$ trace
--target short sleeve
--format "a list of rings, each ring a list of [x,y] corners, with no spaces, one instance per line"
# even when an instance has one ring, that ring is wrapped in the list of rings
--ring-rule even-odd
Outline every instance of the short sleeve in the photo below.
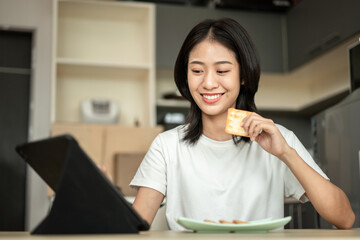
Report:
[[[130,184],[131,187],[135,188],[142,187],[146,187],[154,189],[160,192],[165,196],[166,194],[166,188],[167,184],[166,179],[166,163],[164,158],[163,149],[161,142],[161,138],[159,134],[154,140],[145,156],[136,173]]]
[[[328,180],[330,179],[326,175],[315,162],[310,154],[300,141],[293,132],[289,131],[284,137],[290,146],[295,149],[301,158],[311,167],[323,177]],[[305,191],[300,183],[288,167],[286,169],[284,178],[285,188],[285,197],[292,197],[302,202],[307,202],[308,200],[305,195],[304,197]]]

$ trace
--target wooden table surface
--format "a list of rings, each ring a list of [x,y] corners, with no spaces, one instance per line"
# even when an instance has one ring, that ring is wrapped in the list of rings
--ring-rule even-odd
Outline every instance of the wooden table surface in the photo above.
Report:
[[[147,240],[170,239],[188,239],[192,240],[203,239],[217,240],[230,239],[240,239],[244,240],[249,239],[253,240],[260,239],[310,239],[360,239],[360,228],[348,230],[322,229],[290,229],[274,231],[266,233],[215,233],[211,234],[207,233],[180,232],[172,231],[152,231],[142,232],[139,234],[112,234],[106,235],[102,234],[86,235],[31,235],[27,232],[0,232],[0,240],[21,240],[25,239],[40,240],[50,239],[51,240],[83,240],[87,239],[92,240],[98,239],[111,240],[126,240],[143,239]]]

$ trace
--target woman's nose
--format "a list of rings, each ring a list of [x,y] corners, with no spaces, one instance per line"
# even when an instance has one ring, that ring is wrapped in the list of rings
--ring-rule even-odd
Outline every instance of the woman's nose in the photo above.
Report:
[[[209,72],[204,75],[203,83],[203,87],[208,90],[215,89],[219,86],[219,84],[216,78],[216,75],[215,75],[210,72]]]

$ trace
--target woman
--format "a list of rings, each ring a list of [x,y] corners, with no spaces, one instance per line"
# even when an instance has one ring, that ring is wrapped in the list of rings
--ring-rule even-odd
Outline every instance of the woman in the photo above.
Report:
[[[184,229],[174,221],[176,217],[187,217],[200,220],[229,220],[238,219],[247,221],[270,217],[283,218],[284,196],[293,197],[303,202],[310,200],[321,216],[330,223],[340,228],[347,229],[352,227],[354,220],[354,214],[344,192],[331,183],[293,133],[269,119],[264,118],[257,113],[254,98],[258,86],[260,70],[257,54],[250,38],[244,29],[233,19],[220,19],[218,20],[205,20],[194,27],[185,40],[178,56],[175,67],[175,82],[182,95],[191,102],[191,109],[185,124],[161,134],[155,139],[130,185],[139,189],[133,206],[145,220],[151,224],[163,199],[167,198],[166,215],[170,229],[179,230]],[[243,120],[243,126],[250,138],[231,136],[224,131],[227,117],[227,110],[232,107],[254,112]]]

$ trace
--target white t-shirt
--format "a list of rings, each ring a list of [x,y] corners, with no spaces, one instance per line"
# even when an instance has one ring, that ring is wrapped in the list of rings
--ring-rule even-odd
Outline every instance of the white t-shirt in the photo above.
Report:
[[[282,218],[284,214],[284,196],[293,197],[299,200],[308,201],[303,195],[305,191],[291,171],[281,160],[265,151],[255,142],[234,144],[233,140],[223,141],[216,141],[202,135],[195,145],[191,145],[183,141],[184,131],[184,126],[180,126],[159,134],[153,142],[130,185],[134,187],[144,186],[157,190],[166,196],[166,215],[169,227],[173,230],[181,230],[185,229],[174,221],[178,217],[186,217],[199,220],[207,219],[217,221],[221,219],[231,221],[235,219],[246,221],[267,218]],[[327,179],[327,177],[316,164],[308,152],[297,138],[294,133],[281,126],[277,125],[289,145],[294,148],[301,157],[320,174]]]

